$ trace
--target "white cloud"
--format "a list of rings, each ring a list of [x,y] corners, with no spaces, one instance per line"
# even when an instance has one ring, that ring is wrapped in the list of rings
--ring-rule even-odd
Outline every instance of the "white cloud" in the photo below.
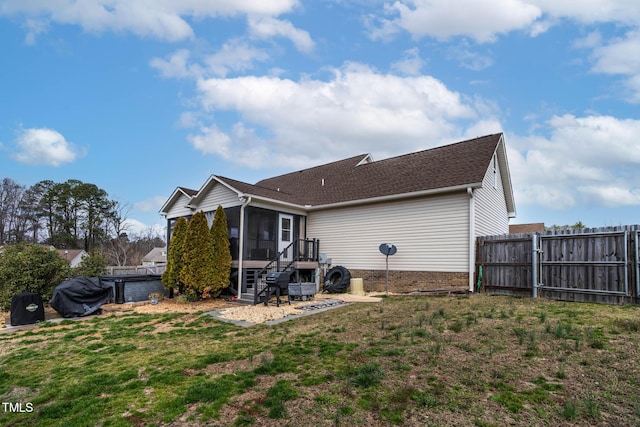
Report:
[[[414,76],[420,75],[425,63],[420,57],[418,48],[412,48],[404,51],[403,58],[399,61],[392,63],[391,69],[405,75]]]
[[[40,34],[44,32],[48,29],[48,22],[36,19],[26,19],[23,26],[27,32],[25,39],[25,44],[30,45],[36,45],[36,37]]]
[[[127,32],[140,36],[157,38],[169,41],[183,40],[193,37],[193,30],[186,19],[197,19],[244,14],[276,16],[290,11],[298,5],[298,0],[272,0],[268,1],[256,0],[220,0],[216,1],[204,0],[134,0],[86,0],[82,1],[70,0],[4,0],[0,5],[0,15],[17,15],[43,22],[53,22],[61,24],[79,25],[87,32],[101,33],[106,31]],[[34,38],[37,33],[31,32]]]
[[[186,111],[181,114],[177,122],[176,121],[176,126],[180,128],[192,128],[202,126],[201,113],[196,111]]]
[[[367,16],[364,21],[373,39],[386,39],[402,30],[407,31],[415,37],[433,37],[443,41],[458,36],[469,37],[479,43],[494,42],[499,35],[526,29],[532,37],[538,36],[563,20],[567,19],[583,24],[613,23],[636,27],[640,22],[640,2],[635,0],[459,0],[454,2],[447,0],[398,0],[386,3],[381,14]]]
[[[596,47],[593,52],[593,56],[595,63],[593,67],[593,71],[603,73],[612,74],[633,75],[640,74],[640,55],[637,54],[640,50],[640,30],[628,32],[625,37],[616,39],[603,46]]]
[[[189,140],[194,147],[204,153],[218,155],[231,161],[259,167],[277,164],[297,166],[317,163],[361,152],[373,152],[378,158],[386,155],[404,153],[443,143],[461,135],[464,129],[479,122],[475,103],[450,90],[440,81],[430,76],[408,77],[379,73],[365,65],[351,63],[333,71],[333,77],[327,81],[306,78],[296,81],[274,77],[256,77],[252,76],[224,79],[199,79],[198,84],[199,98],[204,110],[210,113],[218,111],[234,111],[242,118],[230,131],[224,131],[214,125],[203,127],[198,134],[190,135]]]
[[[128,218],[123,222],[123,226],[127,234],[130,238],[147,236],[158,237],[164,239],[166,236],[166,225],[158,224],[147,225],[141,221],[132,218]]]
[[[592,68],[592,72],[624,76],[623,81],[624,91],[622,97],[628,101],[634,103],[640,103],[640,55],[637,54],[640,50],[640,29],[627,32],[624,37],[614,39],[605,44],[594,46],[592,57],[594,64]]]
[[[625,120],[607,116],[593,116],[579,117],[566,115],[553,117],[548,123],[550,134],[548,138],[537,136],[520,137],[512,136],[508,138],[510,168],[518,202],[527,205],[539,205],[553,209],[560,209],[588,205],[624,206],[629,205],[640,205],[640,132],[640,120]]]
[[[627,79],[624,83],[628,90],[627,101],[637,104],[640,104],[640,73]]]
[[[464,45],[454,47],[449,50],[448,55],[450,59],[458,61],[460,66],[474,71],[480,71],[493,65],[493,61],[491,57],[474,52],[470,50]]]
[[[189,135],[188,139],[197,150],[205,154],[213,154],[233,163],[254,168],[267,165],[269,161],[276,160],[279,162],[288,162],[293,160],[288,158],[289,154],[273,151],[270,143],[256,136],[254,129],[248,128],[242,123],[236,123],[232,128],[229,135],[222,132],[213,125],[209,127],[201,127],[200,134],[194,135]]]
[[[214,124],[209,127],[200,127],[200,134],[196,135],[190,135],[188,139],[195,149],[205,154],[213,154],[218,155],[224,158],[229,158],[230,152],[231,138],[226,134],[218,129]]]
[[[134,203],[132,210],[140,212],[158,212],[165,202],[166,202],[167,198],[166,196],[154,196],[154,197]]]
[[[578,187],[578,189],[584,196],[590,202],[595,205],[600,205],[613,208],[623,206],[631,206],[640,205],[640,188],[631,189],[623,183],[614,183],[613,185],[607,186],[594,186]]]
[[[179,78],[196,77],[202,75],[202,68],[196,64],[188,64],[191,54],[189,50],[185,49],[181,49],[171,54],[167,59],[157,58],[153,58],[150,62],[150,66],[158,70],[163,78]]]
[[[598,47],[602,44],[602,34],[598,30],[591,32],[584,37],[580,39],[574,41],[573,46],[575,48],[581,48],[590,49]]]
[[[14,156],[20,163],[39,165],[47,165],[57,167],[65,163],[70,163],[74,161],[83,153],[76,148],[73,144],[67,141],[63,135],[54,130],[45,128],[20,129],[17,137],[14,142],[19,151]]]
[[[497,35],[515,30],[527,29],[542,13],[541,9],[527,2],[520,0],[459,0],[454,2],[447,0],[398,0],[385,8],[386,13],[397,15],[392,21],[382,19],[383,34],[389,34],[394,26],[402,29],[417,37],[429,36],[442,40],[446,40],[456,36],[466,36],[472,38],[480,43],[495,41]]]
[[[529,0],[528,2],[535,5],[543,10],[545,14],[555,18],[561,18],[573,20],[583,24],[590,24],[608,22],[615,22],[626,24],[637,25],[640,21],[640,3],[635,0],[565,0],[561,1],[555,0]]]
[[[179,49],[165,58],[153,58],[150,62],[151,67],[157,69],[163,78],[196,78],[212,76],[225,77],[231,72],[242,72],[252,69],[256,61],[265,61],[270,58],[265,52],[239,39],[233,39],[228,41],[215,53],[201,57],[202,65],[195,62],[198,58],[192,59],[192,52],[186,49]]]
[[[209,71],[215,76],[224,77],[230,72],[242,72],[253,68],[254,61],[265,61],[270,58],[264,51],[252,46],[241,40],[237,39],[233,39],[225,43],[219,51],[205,58],[205,62]]]
[[[624,37],[608,41],[603,40],[602,34],[597,30],[574,42],[572,47],[592,49],[593,72],[623,76],[621,97],[632,103],[640,103],[640,45],[640,2],[635,0],[459,0],[454,2],[447,0],[397,0],[386,3],[378,15],[369,15],[363,20],[371,38],[387,40],[402,31],[408,32],[415,38],[430,37],[440,40],[449,40],[456,37],[473,40],[477,43],[493,42],[501,35],[516,31],[526,31],[533,38],[566,20],[583,26],[611,24],[615,31],[628,31]],[[481,70],[493,64],[492,59],[466,48],[455,48],[449,53],[450,57],[459,61],[461,66],[474,70]]]
[[[288,21],[266,16],[250,16],[248,19],[249,30],[253,36],[262,39],[269,39],[275,37],[283,37],[289,39],[296,47],[300,51],[307,53],[313,51],[315,44],[308,32],[294,27],[292,23]]]

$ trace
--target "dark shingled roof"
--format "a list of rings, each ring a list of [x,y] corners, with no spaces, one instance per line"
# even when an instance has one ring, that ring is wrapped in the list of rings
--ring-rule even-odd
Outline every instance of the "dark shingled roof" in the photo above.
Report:
[[[195,190],[184,187],[178,187],[180,190],[189,196],[191,196],[191,197],[197,194],[199,190]]]
[[[253,185],[222,177],[218,177],[241,192],[300,205],[308,205],[315,206],[401,194],[469,185],[481,183],[502,135],[498,133],[453,144],[373,162],[362,162],[367,158],[366,154],[295,172],[263,180]]]

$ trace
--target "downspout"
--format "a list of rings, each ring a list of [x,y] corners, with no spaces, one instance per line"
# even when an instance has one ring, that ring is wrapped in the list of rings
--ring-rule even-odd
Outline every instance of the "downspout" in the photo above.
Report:
[[[474,282],[475,260],[475,200],[473,192],[473,188],[467,187],[467,192],[469,196],[469,260],[469,292],[474,292]]]
[[[241,205],[240,214],[240,221],[239,244],[238,267],[238,287],[237,292],[238,298],[240,298],[242,294],[241,289],[242,289],[243,273],[243,264],[244,242],[244,234],[245,210],[246,206],[250,204],[252,199],[251,196],[244,196],[240,198],[246,201]]]

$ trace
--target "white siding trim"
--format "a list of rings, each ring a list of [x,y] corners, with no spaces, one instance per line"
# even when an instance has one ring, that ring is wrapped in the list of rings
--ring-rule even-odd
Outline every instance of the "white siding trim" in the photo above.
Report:
[[[465,190],[460,192],[419,198],[399,200],[393,202],[372,204],[309,212],[307,219],[307,236],[320,239],[321,252],[326,253],[334,265],[341,265],[353,269],[368,269],[383,270],[385,266],[385,258],[378,250],[380,243],[393,243],[398,249],[398,253],[389,259],[390,268],[394,270],[417,271],[469,272],[469,219],[468,196]]]
[[[166,213],[166,219],[180,218],[179,217],[192,215],[194,211],[188,207],[188,205],[191,199],[190,197],[182,193],[172,205],[170,209]]]
[[[469,197],[469,235],[468,233],[469,241],[469,255],[468,259],[469,263],[469,291],[472,292],[474,291],[474,276],[473,272],[475,271],[475,216],[476,218],[475,209],[475,198],[474,191],[471,187],[467,190]]]
[[[487,169],[483,180],[482,187],[474,191],[475,199],[475,236],[496,235],[508,233],[509,214],[508,214],[503,182],[501,175],[500,162],[497,162],[497,189],[493,185],[494,183],[493,160]]]

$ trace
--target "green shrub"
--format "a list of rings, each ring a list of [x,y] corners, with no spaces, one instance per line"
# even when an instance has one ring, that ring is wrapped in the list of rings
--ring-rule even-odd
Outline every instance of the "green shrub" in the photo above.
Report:
[[[195,214],[189,222],[187,229],[183,247],[183,265],[179,277],[187,292],[191,291],[201,295],[206,288],[211,286],[214,278],[213,259],[213,245],[209,228],[204,212],[200,211]]]
[[[180,217],[175,224],[168,249],[166,269],[161,278],[163,284],[166,289],[178,289],[179,292],[184,292],[179,282],[180,276],[180,272],[183,266],[183,258],[184,242],[188,225],[187,221],[184,217]]]
[[[212,297],[217,297],[223,289],[229,286],[229,280],[232,262],[232,257],[230,252],[229,235],[226,216],[223,208],[219,205],[216,210],[213,222],[210,230],[212,238],[213,250],[213,280],[210,293]]]
[[[70,269],[66,261],[59,257],[56,251],[43,246],[28,244],[7,245],[0,257],[0,306],[5,310],[9,309],[14,295],[26,291],[39,293],[45,302],[49,300],[54,288],[68,277]]]
[[[101,276],[106,274],[106,267],[108,263],[106,259],[102,255],[98,254],[93,255],[85,256],[77,267],[71,269],[71,276],[76,277],[94,277]]]

